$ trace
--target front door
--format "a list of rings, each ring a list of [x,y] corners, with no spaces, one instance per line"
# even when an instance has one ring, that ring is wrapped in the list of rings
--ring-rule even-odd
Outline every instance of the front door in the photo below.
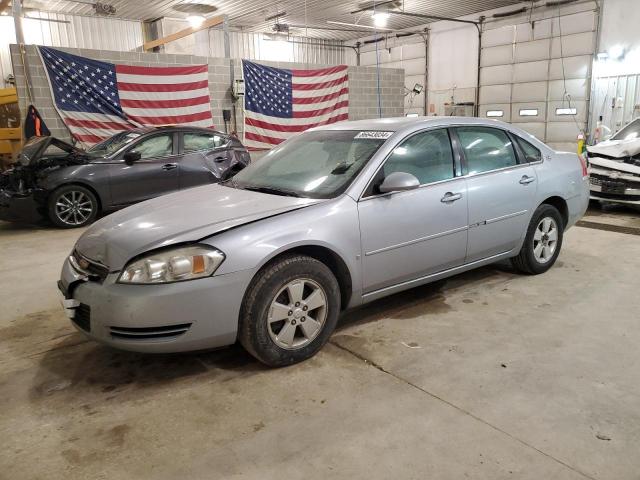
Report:
[[[113,205],[118,206],[130,204],[152,198],[179,189],[179,156],[174,154],[175,145],[173,132],[169,132],[146,137],[130,147],[129,151],[135,151],[141,153],[141,158],[129,166],[122,159],[117,163],[110,165],[110,185]]]
[[[414,134],[397,146],[381,168],[358,204],[361,234],[364,294],[461,265],[465,257],[467,242],[467,191],[465,179],[457,177],[449,134],[446,129],[435,129]],[[412,173],[419,181],[422,186],[410,191],[381,194],[375,189],[385,177],[394,172]]]
[[[510,136],[502,129],[480,126],[469,126],[455,128],[463,155],[463,162],[467,175],[469,215],[469,231],[466,263],[504,253],[516,248],[526,231],[535,199],[537,179],[535,169],[527,163],[520,163]]]

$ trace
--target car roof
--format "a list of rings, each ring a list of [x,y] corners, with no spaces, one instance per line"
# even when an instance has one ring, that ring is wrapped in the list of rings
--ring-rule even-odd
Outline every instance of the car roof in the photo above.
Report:
[[[479,125],[491,127],[496,127],[507,130],[520,136],[533,143],[540,148],[545,148],[551,150],[548,146],[531,134],[514,125],[493,119],[474,117],[448,116],[427,116],[423,117],[401,117],[379,118],[350,121],[344,121],[313,128],[314,131],[327,130],[339,131],[340,130],[363,130],[397,132],[401,134],[406,134],[417,131],[422,128],[435,127],[444,127],[456,125]]]
[[[136,133],[145,134],[154,132],[171,131],[194,131],[206,133],[214,133],[218,134],[225,135],[224,133],[214,129],[209,128],[189,126],[175,125],[164,125],[153,127],[152,126],[146,127],[138,127],[127,131]]]
[[[478,124],[492,126],[498,124],[504,127],[511,126],[498,120],[471,117],[449,116],[431,116],[427,117],[402,117],[380,118],[340,122],[315,128],[318,130],[365,130],[392,131],[394,132],[418,126],[441,126],[467,124]]]

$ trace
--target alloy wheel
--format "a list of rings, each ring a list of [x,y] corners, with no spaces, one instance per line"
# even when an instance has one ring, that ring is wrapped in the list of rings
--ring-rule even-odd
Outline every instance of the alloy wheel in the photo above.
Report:
[[[315,339],[322,330],[327,316],[327,296],[323,288],[316,281],[304,278],[292,280],[278,291],[270,306],[267,318],[267,324],[269,334],[274,343],[283,349],[292,350],[303,348]]]
[[[558,227],[556,221],[551,217],[544,217],[538,224],[533,237],[533,251],[536,261],[542,264],[546,263],[553,258],[557,245],[558,239]]]
[[[56,215],[60,221],[67,225],[74,226],[78,226],[84,224],[91,216],[93,209],[92,201],[86,194],[81,191],[72,190],[64,193],[57,198],[55,206],[55,211]]]

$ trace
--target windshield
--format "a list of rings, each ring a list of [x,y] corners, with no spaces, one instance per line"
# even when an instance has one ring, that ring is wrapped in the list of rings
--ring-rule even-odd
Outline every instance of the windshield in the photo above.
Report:
[[[633,121],[618,132],[611,138],[614,140],[631,140],[635,139],[640,138],[640,118]]]
[[[91,147],[87,152],[92,156],[108,156],[114,153],[137,138],[141,136],[141,133],[129,131],[119,133]]]
[[[233,177],[232,186],[271,193],[314,198],[331,198],[343,192],[367,162],[392,133],[390,132],[373,132],[325,130],[321,131],[306,132],[293,138],[271,151],[261,159],[251,164]]]

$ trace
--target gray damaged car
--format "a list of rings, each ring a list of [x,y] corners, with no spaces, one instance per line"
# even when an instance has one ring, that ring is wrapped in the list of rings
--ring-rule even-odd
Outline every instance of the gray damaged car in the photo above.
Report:
[[[166,126],[154,128],[148,127],[121,132],[85,151],[77,148],[62,140],[51,137],[34,137],[25,144],[14,167],[0,175],[0,220],[34,223],[44,218],[61,228],[81,227],[93,222],[97,216],[167,193],[224,180],[246,166],[250,160],[249,154],[239,140],[223,133],[203,128]]]
[[[288,365],[313,356],[328,340],[342,311],[400,291],[510,257],[517,270],[535,275],[550,269],[560,253],[564,232],[584,214],[590,198],[586,166],[576,154],[555,152],[524,131],[503,123],[481,119],[432,117],[423,119],[392,119],[346,122],[314,129],[291,138],[226,182],[172,194],[133,206],[96,222],[80,237],[62,269],[59,285],[65,309],[77,328],[91,338],[114,347],[143,352],[170,352],[204,349],[232,344],[237,340],[258,359],[271,366]]]

